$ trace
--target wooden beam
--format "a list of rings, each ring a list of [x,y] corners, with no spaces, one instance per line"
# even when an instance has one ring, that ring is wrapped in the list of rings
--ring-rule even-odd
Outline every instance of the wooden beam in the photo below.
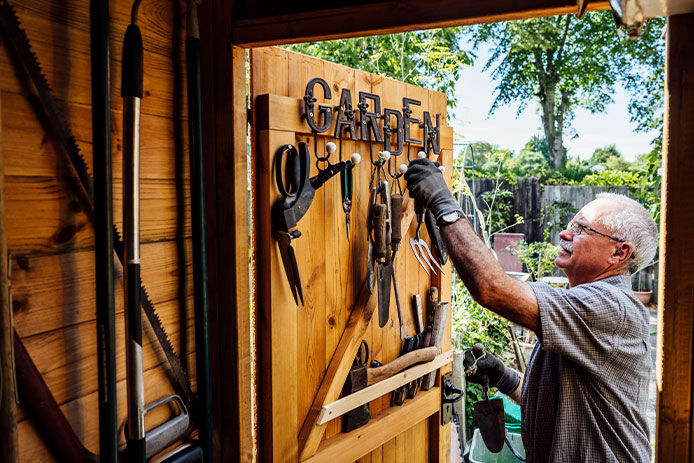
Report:
[[[5,221],[5,193],[4,178],[5,174],[3,140],[2,120],[0,116],[0,383],[5,386],[0,390],[0,452],[8,463],[15,463],[18,459],[16,411],[14,380],[13,335],[12,309],[9,294],[10,263],[8,257],[7,241]],[[0,97],[0,115],[2,112],[2,102]]]
[[[439,387],[420,392],[413,400],[407,400],[403,406],[397,407],[391,407],[381,414],[372,418],[366,425],[348,433],[341,433],[322,442],[314,456],[306,460],[306,463],[348,461],[354,461],[370,452],[434,414],[440,411],[441,401],[441,392]]]
[[[232,31],[231,42],[238,46],[253,47],[392,33],[398,32],[503,21],[571,13],[576,11],[575,0],[530,0],[524,1],[490,0],[461,1],[453,2],[446,0],[393,0],[347,7],[280,15],[271,15],[250,19],[232,20]],[[597,1],[589,3],[588,10],[610,9],[608,1]]]
[[[351,394],[323,407],[317,420],[316,424],[323,424],[377,398],[389,393],[397,388],[438,369],[443,366],[452,362],[453,356],[453,350],[440,354],[433,360],[429,362],[411,367],[385,380],[367,387],[361,390]]]
[[[250,326],[249,243],[246,146],[247,120],[245,50],[229,46],[233,1],[214,0],[200,4],[199,12],[203,90],[203,124],[206,176],[207,227],[210,315],[210,342],[212,373],[214,461],[231,461],[248,462],[253,460],[253,436]]]
[[[691,228],[694,224],[694,210],[689,202],[694,195],[694,118],[694,48],[690,35],[694,27],[694,14],[668,17],[666,56],[665,111],[663,150],[663,176],[661,198],[662,209],[660,225],[661,239],[659,274],[659,312],[657,374],[656,378],[658,394],[656,437],[656,461],[664,462],[679,461],[692,461],[693,428],[692,400],[694,344],[693,340],[694,326],[694,245]]]

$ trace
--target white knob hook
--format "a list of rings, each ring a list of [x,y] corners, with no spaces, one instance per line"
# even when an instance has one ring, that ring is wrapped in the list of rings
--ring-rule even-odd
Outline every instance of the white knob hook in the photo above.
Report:
[[[407,172],[408,168],[408,166],[404,163],[399,166],[399,171],[403,174],[405,174]]]
[[[337,148],[336,144],[333,142],[328,142],[326,145],[326,150],[328,154],[331,154],[335,152]]]
[[[361,160],[361,156],[360,154],[355,152],[351,156],[351,161],[353,165],[355,165],[359,164]]]
[[[427,157],[426,153],[423,151],[419,151],[417,155],[418,158],[422,159]]]

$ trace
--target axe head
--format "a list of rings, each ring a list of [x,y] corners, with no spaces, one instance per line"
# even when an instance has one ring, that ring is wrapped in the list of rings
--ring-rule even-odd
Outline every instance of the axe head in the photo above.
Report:
[[[348,374],[345,384],[343,388],[343,395],[347,395],[365,388],[367,385],[367,365],[359,365],[351,368]]]

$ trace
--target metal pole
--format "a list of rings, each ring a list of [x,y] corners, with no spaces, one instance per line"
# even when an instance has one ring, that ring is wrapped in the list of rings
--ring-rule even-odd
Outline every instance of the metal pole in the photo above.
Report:
[[[91,69],[94,188],[95,267],[96,287],[96,302],[99,416],[99,446],[101,462],[117,463],[117,405],[116,382],[115,327],[114,279],[113,266],[113,224],[112,197],[110,91],[109,14],[109,0],[90,0]]]
[[[123,197],[123,204],[125,275],[125,319],[127,332],[126,337],[127,402],[128,418],[126,428],[126,437],[128,444],[128,462],[133,463],[144,463],[146,453],[144,413],[144,386],[142,352],[142,333],[140,303],[139,200],[139,150],[140,128],[140,102],[142,97],[143,55],[142,39],[139,28],[135,23],[135,12],[132,23],[127,28],[123,43],[122,96],[124,100],[123,119],[123,176],[124,180]],[[137,1],[133,9],[136,12]]]
[[[196,413],[199,425],[199,439],[203,454],[203,461],[212,462],[212,421],[208,313],[208,284],[206,242],[206,223],[202,123],[202,108],[200,46],[199,31],[196,4],[194,0],[188,0],[186,50],[187,86],[188,106],[191,201],[193,250],[194,305],[195,319],[196,373],[198,399]]]

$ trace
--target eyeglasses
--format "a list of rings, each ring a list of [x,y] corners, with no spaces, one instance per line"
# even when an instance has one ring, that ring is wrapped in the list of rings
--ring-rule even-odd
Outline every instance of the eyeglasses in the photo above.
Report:
[[[582,224],[578,222],[571,221],[568,226],[572,231],[572,234],[575,236],[581,235],[584,229],[586,229],[594,233],[611,239],[618,242],[624,242],[627,240],[620,239],[613,236],[608,235],[586,225]]]

